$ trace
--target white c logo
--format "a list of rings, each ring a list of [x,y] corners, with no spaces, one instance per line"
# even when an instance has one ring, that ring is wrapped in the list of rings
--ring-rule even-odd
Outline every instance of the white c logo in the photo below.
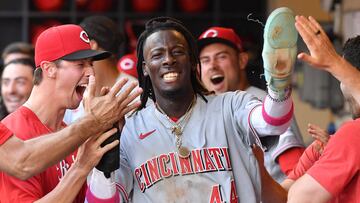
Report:
[[[80,39],[81,39],[86,43],[90,43],[89,37],[88,36],[86,32],[85,31],[81,31],[80,34]]]
[[[128,70],[132,69],[134,65],[134,61],[128,58],[125,59],[120,62],[120,67],[124,70]]]
[[[206,31],[203,36],[203,38],[214,37],[216,37],[218,34],[219,33],[215,30],[211,29],[207,31]]]

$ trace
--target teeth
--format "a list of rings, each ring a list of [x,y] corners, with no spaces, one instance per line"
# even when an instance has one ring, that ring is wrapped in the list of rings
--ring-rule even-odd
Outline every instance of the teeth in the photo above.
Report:
[[[84,87],[85,87],[86,89],[87,85],[88,84],[81,84],[77,86]]]
[[[218,75],[214,75],[210,78],[212,79],[215,79],[224,77],[224,76],[219,74]]]
[[[20,100],[20,98],[16,98],[12,97],[14,98],[7,98],[7,101],[12,102],[19,102]]]
[[[178,73],[172,72],[168,73],[167,73],[163,75],[164,80],[169,81],[173,81],[174,80],[178,77]]]

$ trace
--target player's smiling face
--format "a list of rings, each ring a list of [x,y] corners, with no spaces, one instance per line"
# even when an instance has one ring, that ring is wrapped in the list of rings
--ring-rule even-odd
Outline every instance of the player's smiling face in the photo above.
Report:
[[[61,60],[57,65],[57,76],[58,81],[56,82],[56,86],[57,94],[61,94],[59,98],[62,98],[65,103],[66,108],[73,109],[78,107],[83,97],[84,92],[88,83],[89,77],[90,75],[94,75],[94,72],[91,59],[82,59],[84,60],[69,61]]]
[[[173,30],[159,30],[159,31],[152,33],[146,40],[144,44],[144,51],[143,49],[144,59],[143,66],[144,74],[149,76],[151,80],[155,93],[155,95],[160,94],[166,94],[179,93],[179,91],[192,91],[191,80],[191,65],[189,55],[189,47],[183,35],[177,31]]]

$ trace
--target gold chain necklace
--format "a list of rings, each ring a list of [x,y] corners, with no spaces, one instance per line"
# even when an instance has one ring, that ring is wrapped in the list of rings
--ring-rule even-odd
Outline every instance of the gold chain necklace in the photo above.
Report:
[[[184,128],[188,121],[193,110],[194,105],[196,102],[196,96],[195,96],[192,101],[184,115],[183,115],[181,119],[176,122],[173,121],[160,107],[156,102],[156,105],[157,109],[163,114],[172,126],[170,128],[172,134],[175,135],[176,139],[176,145],[178,152],[179,156],[182,158],[186,158],[190,156],[190,150],[186,147],[182,145],[182,136]],[[161,121],[160,117],[159,119],[155,113],[155,116],[165,128],[169,128]]]

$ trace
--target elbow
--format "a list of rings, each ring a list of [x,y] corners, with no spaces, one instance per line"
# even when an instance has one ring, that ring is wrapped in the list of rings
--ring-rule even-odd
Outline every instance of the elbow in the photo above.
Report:
[[[19,159],[13,162],[12,170],[12,174],[11,175],[21,180],[26,180],[34,175],[35,175],[35,171],[31,169],[34,168],[26,164],[27,163],[22,160],[23,159]]]
[[[10,175],[11,175],[21,180],[25,180],[31,177],[37,173],[36,169],[39,163],[35,163],[30,160],[31,158],[30,154],[31,154],[28,150],[26,146],[23,146],[15,153],[12,154],[11,159],[10,158],[12,165],[11,163]]]
[[[289,120],[285,123],[281,125],[274,125],[267,123],[269,131],[271,131],[267,134],[272,135],[280,135],[286,132],[289,127],[291,123],[291,119]]]

